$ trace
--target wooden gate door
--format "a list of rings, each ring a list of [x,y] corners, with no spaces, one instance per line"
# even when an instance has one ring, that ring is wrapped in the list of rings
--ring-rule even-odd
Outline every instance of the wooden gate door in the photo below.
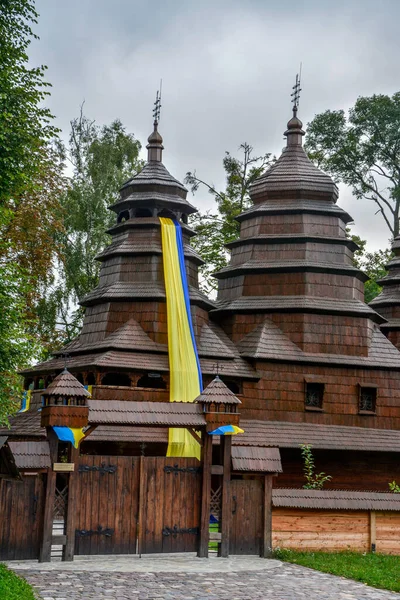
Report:
[[[0,480],[0,560],[15,560],[38,559],[43,525],[44,499],[44,477],[40,475],[23,476],[22,481],[12,481]]]
[[[197,552],[199,537],[201,496],[201,484],[202,480],[200,462],[194,458],[188,458],[142,457],[141,495],[140,538],[139,545],[142,554],[152,553]]]
[[[229,546],[229,553],[232,555],[260,555],[261,551],[262,537],[263,492],[263,486],[261,478],[253,480],[231,480],[231,516]]]
[[[77,492],[77,504],[75,554],[85,555],[118,554],[136,554],[138,511],[139,485],[139,457],[95,456],[84,455],[79,458]]]

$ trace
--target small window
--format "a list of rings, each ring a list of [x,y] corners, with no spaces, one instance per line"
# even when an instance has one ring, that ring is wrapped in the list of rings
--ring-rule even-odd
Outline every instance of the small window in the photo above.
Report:
[[[132,384],[129,376],[121,373],[108,373],[103,377],[101,381],[102,385],[117,386],[123,386],[128,387]]]
[[[153,216],[152,212],[150,209],[144,208],[138,208],[135,213],[135,217],[138,218],[149,218]]]
[[[87,384],[90,385],[95,385],[96,383],[96,378],[94,373],[90,372],[87,375]]]
[[[237,382],[230,380],[226,380],[223,378],[221,378],[223,382],[228,388],[231,391],[235,394],[240,394],[242,393],[240,384]]]
[[[84,385],[84,380],[83,375],[82,373],[79,373],[75,374],[76,379],[83,385]]]
[[[376,411],[377,388],[373,387],[366,387],[360,386],[359,399],[359,413],[375,413]]]
[[[34,380],[33,378],[29,378],[25,380],[24,385],[24,389],[27,390],[33,390],[34,388]]]
[[[161,217],[173,219],[176,219],[176,215],[171,211],[167,209],[162,209],[159,213],[158,211],[158,216]]]
[[[125,210],[127,211],[121,211],[123,212],[119,213],[117,220],[117,223],[122,223],[128,220],[129,220],[129,211]]]
[[[139,379],[137,383],[137,387],[147,388],[166,389],[166,383],[161,375],[162,374],[150,372]]]
[[[324,383],[320,383],[306,382],[305,393],[305,408],[309,410],[323,410]]]

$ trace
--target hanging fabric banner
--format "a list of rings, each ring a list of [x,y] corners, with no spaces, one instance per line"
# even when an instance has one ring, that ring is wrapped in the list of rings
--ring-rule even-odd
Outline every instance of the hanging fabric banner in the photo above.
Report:
[[[89,393],[91,397],[92,395],[92,393],[93,385],[84,385],[84,387]]]
[[[60,441],[68,442],[72,443],[75,448],[78,448],[80,441],[85,437],[85,433],[84,433],[82,428],[78,428],[62,427],[54,426],[53,429],[57,436]]]
[[[170,373],[170,401],[193,402],[202,390],[202,378],[191,317],[189,293],[186,274],[181,227],[177,221],[160,217],[164,272],[167,306],[168,346]],[[167,456],[196,457],[200,459],[200,445],[186,429],[170,428]]]
[[[31,397],[31,390],[29,389],[30,390],[25,390],[23,393],[20,410],[17,412],[21,413],[26,412],[28,411],[30,407]]]

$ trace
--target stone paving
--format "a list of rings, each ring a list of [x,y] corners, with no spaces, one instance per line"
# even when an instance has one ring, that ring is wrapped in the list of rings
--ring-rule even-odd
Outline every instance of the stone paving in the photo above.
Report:
[[[199,559],[195,557],[164,555],[142,558],[132,557],[77,557],[73,563],[54,562],[40,565],[35,561],[9,562],[8,566],[27,579],[36,589],[44,600],[251,600],[255,599],[282,600],[400,600],[400,594],[375,589],[353,581],[274,560],[265,560],[254,557],[246,557]]]

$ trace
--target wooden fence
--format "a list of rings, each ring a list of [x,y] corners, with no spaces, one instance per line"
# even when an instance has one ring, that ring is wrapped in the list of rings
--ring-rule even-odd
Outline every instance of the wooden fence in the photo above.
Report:
[[[370,552],[373,548],[376,552],[400,555],[400,512],[385,511],[323,510],[296,508],[273,508],[272,515],[272,538],[273,548],[284,548],[300,550],[321,551],[340,551],[349,550],[361,552]]]

